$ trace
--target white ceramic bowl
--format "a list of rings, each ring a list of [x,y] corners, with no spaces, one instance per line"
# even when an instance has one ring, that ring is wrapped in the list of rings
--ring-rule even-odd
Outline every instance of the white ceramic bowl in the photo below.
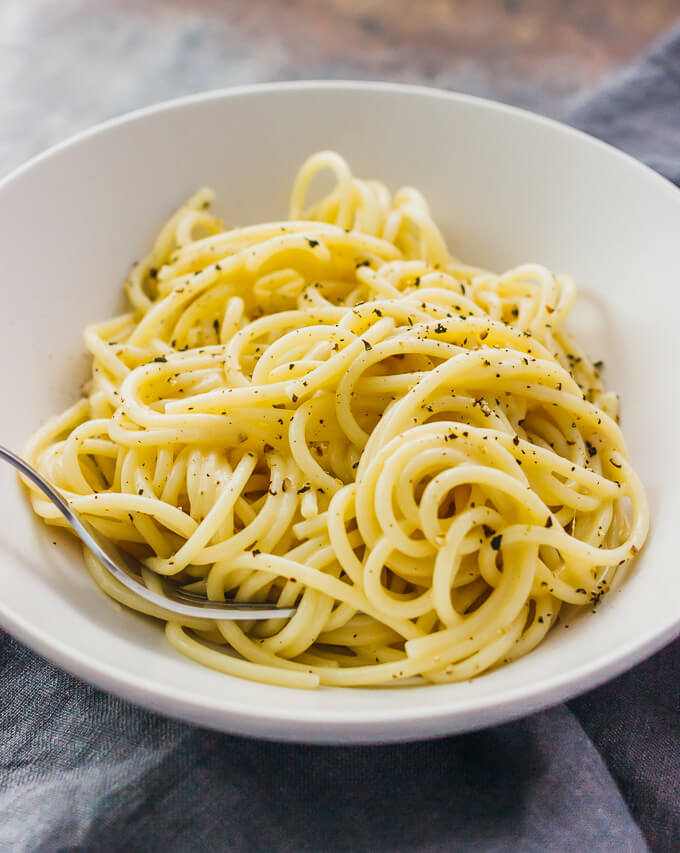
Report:
[[[649,494],[653,525],[648,545],[623,587],[567,631],[558,627],[536,651],[515,663],[469,683],[408,689],[331,689],[300,691],[242,681],[202,668],[177,654],[166,642],[158,624],[121,609],[100,593],[84,570],[77,550],[33,518],[10,468],[0,470],[0,622],[11,633],[64,668],[101,687],[156,710],[223,730],[275,739],[315,742],[373,742],[424,738],[490,725],[545,707],[615,676],[660,647],[680,631],[680,573],[678,566],[680,443],[677,369],[680,364],[680,192],[650,170],[612,148],[557,123],[506,106],[434,90],[381,84],[301,83],[235,89],[171,102],[107,123],[40,156],[0,183],[0,244],[2,304],[0,311],[1,441],[18,450],[39,422],[76,399],[87,365],[80,331],[89,321],[110,316],[121,304],[120,285],[131,263],[143,253],[167,214],[197,187],[207,183],[218,191],[218,208],[227,223],[244,224],[285,216],[289,188],[298,165],[312,151],[330,147],[342,152],[358,175],[379,179],[393,187],[409,182],[424,191],[456,255],[496,269],[531,260],[574,275],[583,288],[577,331],[594,357],[606,359],[606,383],[622,392],[624,433]]]

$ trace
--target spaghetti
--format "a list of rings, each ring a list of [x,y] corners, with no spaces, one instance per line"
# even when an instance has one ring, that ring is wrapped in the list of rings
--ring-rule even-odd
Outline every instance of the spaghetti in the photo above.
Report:
[[[160,592],[159,576],[170,576],[212,600],[269,601],[298,607],[291,619],[245,622],[183,620],[137,598],[114,580],[85,550],[86,565],[99,586],[119,602],[165,621],[167,638],[176,649],[198,662],[237,676],[293,687],[348,686],[466,680],[534,649],[554,626],[562,606],[590,607],[609,589],[617,569],[642,547],[649,519],[643,487],[629,462],[617,420],[617,397],[604,389],[599,371],[562,328],[576,295],[571,280],[532,263],[497,276],[452,259],[420,193],[403,188],[393,198],[382,184],[354,178],[342,157],[322,151],[305,162],[294,183],[289,220],[228,230],[208,210],[213,195],[203,188],[168,220],[147,257],[133,268],[126,285],[131,311],[85,329],[94,369],[82,400],[35,434],[25,455],[99,530],[145,561],[144,583]],[[325,169],[334,173],[334,189],[314,205],[307,203],[311,181]],[[66,524],[37,490],[31,492],[32,507],[48,524]]]

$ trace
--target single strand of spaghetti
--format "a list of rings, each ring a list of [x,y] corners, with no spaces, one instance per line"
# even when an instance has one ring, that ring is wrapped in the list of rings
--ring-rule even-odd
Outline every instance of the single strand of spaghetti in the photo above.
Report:
[[[363,567],[363,588],[365,594],[377,613],[381,614],[384,622],[385,617],[408,619],[416,618],[433,609],[432,592],[429,588],[416,596],[398,596],[387,591],[382,584],[382,575],[387,559],[394,548],[387,536],[382,536],[371,548]]]
[[[405,331],[405,336],[410,337],[436,334],[438,339],[451,343],[462,342],[464,346],[472,343],[494,349],[497,345],[547,361],[553,360],[550,351],[534,338],[526,335],[516,328],[494,320],[485,315],[478,317],[469,316],[463,317],[451,317],[435,321],[429,319],[425,322]],[[438,327],[440,331],[435,332]]]
[[[327,619],[323,628],[323,633],[334,631],[339,629],[346,625],[355,615],[357,611],[349,604],[344,602],[336,605]],[[394,639],[395,642],[401,639],[397,634],[390,629],[386,629]],[[324,642],[320,637],[317,642]]]
[[[414,456],[414,448],[407,442],[388,456],[375,482],[373,504],[376,520],[383,535],[387,534],[395,547],[405,554],[415,557],[423,557],[434,553],[435,547],[426,539],[414,540],[404,534],[396,517],[393,504],[393,491],[395,482],[406,459]],[[461,461],[461,453],[455,448],[444,447],[439,449],[435,463],[455,465]],[[369,505],[366,500],[369,492],[363,482],[358,492],[357,513],[369,513]],[[377,529],[372,525],[371,531],[360,526],[367,542],[373,546],[371,534]],[[411,521],[415,522],[420,520],[421,513],[419,511]],[[450,470],[460,470],[459,466]]]
[[[524,605],[529,595],[534,577],[535,557],[537,550],[535,543],[528,543],[514,547],[510,550],[518,552],[513,560],[512,553],[508,553],[508,558],[515,571],[505,571],[501,574],[498,586],[494,588],[488,598],[476,610],[465,616],[461,624],[405,642],[405,649],[408,656],[432,661],[436,655],[448,655],[452,660],[451,651],[458,645],[465,642],[467,637],[473,636],[472,644],[479,648],[487,642],[503,624],[508,624],[514,620]]]
[[[285,555],[286,559],[291,559],[297,561],[302,561],[309,567],[315,568],[337,577],[341,571],[333,572],[330,567],[335,561],[334,555],[325,537],[317,537],[315,549],[307,549],[304,558],[302,554],[304,547],[294,549],[294,556],[289,553]],[[237,595],[237,600],[248,600],[262,588],[271,584],[276,578],[276,574],[257,571],[241,586]],[[276,644],[282,648],[288,641],[283,639],[278,641],[272,640],[272,644]],[[304,622],[306,617],[297,621],[297,613],[291,618],[296,625],[299,621]],[[304,589],[302,598],[314,590]],[[295,630],[291,629],[288,633],[290,637],[295,634]],[[297,584],[297,579],[292,579],[293,584]],[[318,602],[319,598],[313,598],[314,602]]]
[[[86,438],[90,436],[106,434],[107,421],[102,419],[87,421],[75,427],[71,433],[61,446],[60,462],[63,475],[63,487],[69,491],[84,494],[92,493],[92,488],[81,471],[79,455],[82,451],[82,445]]]
[[[352,413],[351,400],[360,377],[368,369],[391,356],[415,353],[431,355],[440,358],[449,358],[452,354],[452,350],[447,344],[436,341],[424,340],[410,340],[400,337],[382,341],[354,360],[340,380],[336,390],[336,412],[339,424],[349,440],[361,448],[368,442],[368,433],[360,427]],[[413,373],[389,378],[400,388],[402,382],[404,392],[413,384]],[[380,388],[381,383],[386,384],[388,377],[372,377],[373,385],[370,379],[366,382],[368,394]],[[397,390],[388,385],[390,391]]]
[[[131,448],[142,446],[154,447],[159,446],[199,444],[220,444],[224,446],[238,446],[243,433],[243,422],[240,428],[229,416],[190,414],[190,419],[173,429],[163,429],[156,427],[148,430],[144,429],[135,430],[121,427],[119,418],[114,417],[109,426],[109,434],[112,440],[124,447]],[[244,419],[247,425],[248,437],[246,444],[250,448],[267,440],[272,438],[267,428],[258,426],[256,420]]]
[[[556,618],[559,608],[559,604],[555,607],[553,597],[546,595],[534,598],[535,604],[533,619],[524,630],[521,636],[510,649],[505,652],[503,660],[508,662],[525,655],[532,650],[543,640],[553,624],[553,613]]]
[[[261,268],[275,260],[278,268],[294,263],[293,258],[287,258],[292,253],[302,253],[323,264],[329,264],[333,260],[331,252],[326,242],[326,236],[320,239],[313,239],[311,235],[299,234],[283,234],[269,239],[248,249],[245,267],[249,273],[259,272]]]
[[[156,494],[161,494],[167,481],[171,474],[175,462],[173,449],[168,446],[163,446],[158,449],[155,460],[155,465],[152,484],[153,490]]]
[[[100,337],[100,326],[99,324],[86,327],[84,335],[85,342],[88,349],[99,364],[110,373],[113,378],[119,381],[123,379],[130,369],[120,358],[114,347]]]
[[[292,252],[302,252],[321,264],[331,264],[335,267],[352,264],[357,254],[369,255],[381,260],[390,260],[400,256],[399,249],[393,245],[368,234],[357,232],[348,233],[340,228],[330,228],[318,234],[314,228],[302,234],[279,234],[243,250],[245,257],[246,270],[251,273],[260,271],[263,266],[271,263],[272,259],[277,259],[279,267],[291,265],[286,255]]]
[[[109,516],[120,519],[127,518],[127,512],[139,512],[144,513],[154,518],[170,530],[186,538],[192,534],[197,526],[194,520],[180,509],[164,503],[158,499],[144,496],[123,494],[116,494],[105,492],[94,495],[83,496],[66,493],[65,494],[71,506],[79,513],[97,516]]]
[[[333,549],[339,562],[353,583],[361,587],[363,583],[363,565],[354,552],[346,526],[346,519],[354,517],[354,502],[356,491],[356,484],[352,483],[345,486],[336,493],[331,500],[327,516],[328,532]]]
[[[309,157],[298,171],[292,188],[289,206],[289,219],[294,220],[304,218],[306,197],[310,183],[316,174],[325,169],[330,169],[336,177],[336,191],[340,200],[336,222],[339,227],[346,228],[351,225],[351,217],[352,199],[354,190],[351,172],[346,161],[333,151],[323,151]]]
[[[193,563],[200,565],[206,565],[231,558],[235,559],[262,537],[280,515],[288,515],[290,503],[296,503],[296,496],[293,488],[290,492],[277,491],[276,495],[267,495],[266,502],[253,521],[228,540],[207,546],[200,552],[194,556]]]
[[[561,579],[556,572],[550,570],[543,561],[539,559],[536,566],[536,573],[532,594],[540,594],[548,591],[556,598],[567,603],[576,604],[582,604],[587,603],[589,596],[589,588],[593,590],[596,586],[589,570],[583,572],[583,576],[573,585]],[[583,592],[576,592],[576,588],[586,590]]]
[[[254,642],[246,635],[236,622],[221,619],[217,624],[218,629],[228,643],[244,658],[254,663],[270,667],[275,667],[308,673],[310,669],[309,665],[283,657],[277,655],[265,648],[260,643]]]
[[[205,547],[219,527],[225,514],[230,511],[253,470],[257,461],[254,455],[247,452],[236,467],[232,476],[219,495],[211,510],[197,527],[193,534],[173,556],[166,560],[161,561],[157,560],[147,563],[157,574],[170,575],[179,573],[192,561],[199,551]]]
[[[182,625],[168,620],[165,631],[167,638],[173,647],[185,655],[201,664],[235,676],[267,684],[306,689],[313,689],[319,685],[319,677],[310,671],[306,672],[295,671],[275,666],[266,666],[241,659],[231,655],[216,651],[190,637]]]
[[[87,419],[89,412],[89,405],[87,399],[81,399],[59,415],[51,418],[35,432],[26,444],[23,451],[24,458],[36,468],[40,468],[39,458],[42,452],[61,435],[71,430],[77,425]],[[38,488],[22,477],[22,481],[30,489],[37,492]]]
[[[282,220],[237,228],[196,240],[173,253],[173,257],[159,273],[159,279],[173,278],[183,275],[188,271],[193,271],[197,264],[211,262],[215,260],[220,261],[271,238],[286,233],[309,232],[315,234],[324,234],[334,231],[337,226],[313,220]]]
[[[438,437],[433,436],[430,447],[418,449],[416,453],[411,449],[395,481],[395,492],[396,504],[403,516],[420,528],[430,542],[436,545],[438,539],[443,533],[442,520],[437,518],[429,519],[427,524],[423,523],[422,506],[415,501],[414,485],[435,472],[447,466],[451,466],[469,461],[469,458],[462,449],[457,449],[449,445],[443,447]]]
[[[324,489],[326,493],[332,495],[343,485],[341,481],[327,473],[312,457],[306,438],[306,427],[312,416],[332,412],[333,398],[315,397],[305,403],[299,408],[291,420],[289,430],[289,441],[290,451],[295,461],[308,481],[314,486]]]
[[[178,281],[178,286],[157,302],[149,309],[131,335],[128,342],[131,346],[144,346],[161,329],[168,325],[172,318],[184,310],[195,297],[214,284],[219,278],[228,274],[233,275],[241,271],[245,263],[245,256],[241,253],[221,263],[221,270],[217,270],[213,264],[195,275],[187,276],[183,279]]]
[[[485,524],[489,525],[498,523],[499,515],[490,507],[476,507],[458,515],[447,530],[445,545],[440,548],[436,556],[432,580],[432,601],[442,623],[447,627],[459,624],[464,617],[454,609],[451,599],[451,591],[460,566],[460,556],[459,551],[462,540],[473,528]]]
[[[465,660],[454,664],[450,664],[442,671],[425,673],[428,678],[436,683],[442,683],[448,681],[459,681],[471,678],[480,674],[503,658],[517,643],[522,633],[529,609],[527,604],[507,628],[502,629],[501,635]]]
[[[152,304],[152,300],[144,290],[143,284],[148,272],[161,266],[166,259],[175,238],[177,225],[185,210],[199,207],[213,199],[213,193],[203,187],[178,209],[164,225],[157,237],[151,251],[143,261],[134,265],[125,284],[125,288],[130,301],[137,310],[143,313],[147,312]]]
[[[230,280],[221,284],[217,284],[197,297],[183,312],[178,318],[170,334],[171,339],[175,342],[173,346],[178,346],[182,341],[186,341],[191,330],[204,319],[214,332],[213,319],[216,314],[221,313],[223,308],[230,296],[233,296],[235,285]]]
[[[325,629],[319,638],[319,642],[334,645],[351,647],[359,647],[363,645],[371,645],[376,646],[393,644],[402,641],[401,636],[385,625],[364,614],[354,614],[349,620],[339,627],[331,629]]]
[[[310,348],[321,341],[346,346],[356,341],[356,335],[337,326],[315,325],[307,325],[303,328],[295,329],[286,333],[276,341],[268,346],[266,351],[259,359],[252,376],[252,384],[264,384],[274,368],[289,361],[291,351],[297,351],[298,347]]]
[[[273,637],[263,640],[262,647],[270,649],[277,649],[277,653],[287,658],[294,658],[303,653],[312,647],[323,629],[334,603],[333,600],[313,590],[306,589],[298,603],[296,612],[289,622]]]
[[[339,378],[342,374],[367,348],[367,344],[371,347],[391,333],[394,328],[394,322],[389,318],[382,318],[365,332],[362,338],[351,343],[337,353],[321,366],[312,371],[303,379],[294,380],[291,384],[291,395],[295,395],[299,398],[308,396]]]
[[[503,533],[503,542],[509,544],[530,541],[543,545],[549,545],[558,549],[561,553],[579,559],[582,563],[591,567],[613,565],[631,556],[631,548],[637,550],[645,539],[648,528],[648,512],[641,490],[637,490],[633,501],[634,523],[627,539],[617,547],[611,549],[597,548],[552,528],[538,528],[520,524],[515,524],[506,528]]]

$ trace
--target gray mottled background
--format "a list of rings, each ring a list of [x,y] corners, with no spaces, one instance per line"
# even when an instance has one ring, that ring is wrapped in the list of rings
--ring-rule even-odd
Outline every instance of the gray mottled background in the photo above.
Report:
[[[426,83],[492,97],[559,117],[574,98],[641,52],[680,12],[679,0],[598,0],[361,0],[145,0],[0,0],[0,175],[52,143],[104,119],[156,101],[211,88],[278,79],[325,78],[367,78]]]

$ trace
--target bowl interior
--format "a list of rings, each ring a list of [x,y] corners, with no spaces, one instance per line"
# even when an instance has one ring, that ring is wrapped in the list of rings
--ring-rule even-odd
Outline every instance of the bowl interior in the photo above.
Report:
[[[676,320],[680,306],[680,193],[630,158],[569,129],[523,112],[470,98],[398,86],[310,83],[235,90],[166,105],[105,126],[45,155],[0,184],[0,205],[3,309],[0,313],[0,361],[3,365],[0,441],[18,450],[43,419],[75,400],[87,367],[81,331],[88,322],[109,316],[120,307],[120,286],[129,267],[146,249],[166,215],[201,184],[217,189],[217,208],[228,226],[284,218],[292,179],[301,161],[314,150],[333,147],[345,156],[356,173],[396,186],[409,183],[424,191],[454,253],[468,261],[497,269],[532,260],[574,275],[582,291],[573,327],[593,357],[605,359],[607,385],[621,392],[623,428],[635,464],[647,488],[654,523],[648,544],[627,582],[570,630],[559,628],[530,656],[470,683],[395,691],[391,689],[296,691],[242,681],[201,668],[173,652],[156,623],[122,610],[98,592],[84,571],[77,549],[33,518],[10,469],[0,469],[0,622],[13,633],[63,666],[99,684],[159,710],[229,730],[271,737],[336,741],[414,738],[471,728],[538,708],[614,675],[671,637],[678,627],[680,585],[675,544],[680,453],[676,370],[680,357]]]

